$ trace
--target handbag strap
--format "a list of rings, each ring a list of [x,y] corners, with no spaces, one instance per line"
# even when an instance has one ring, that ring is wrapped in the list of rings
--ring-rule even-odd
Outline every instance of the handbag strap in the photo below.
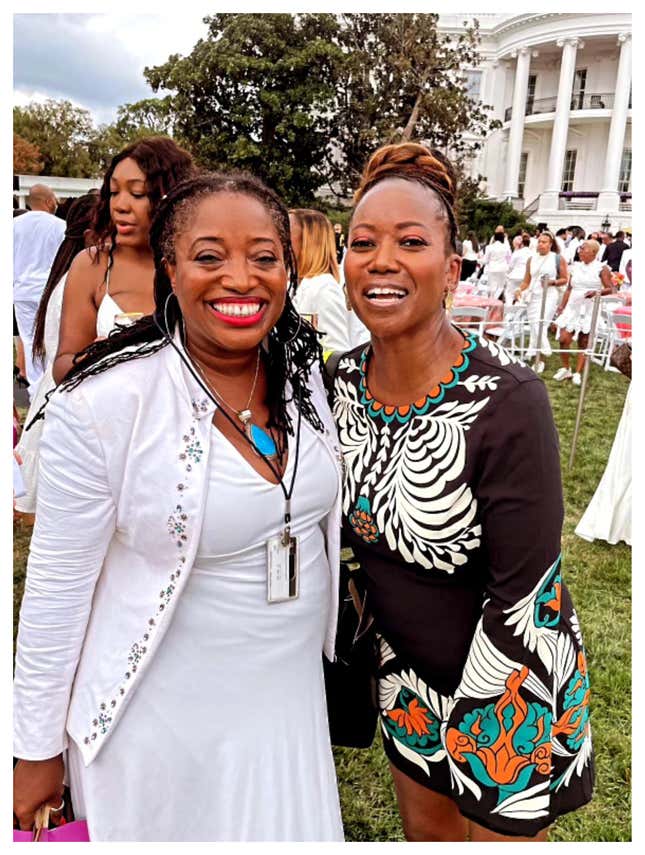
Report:
[[[51,810],[51,806],[47,804],[44,804],[36,810],[34,817],[34,825],[33,842],[39,842],[41,834],[43,829],[47,829],[49,825],[49,819]]]

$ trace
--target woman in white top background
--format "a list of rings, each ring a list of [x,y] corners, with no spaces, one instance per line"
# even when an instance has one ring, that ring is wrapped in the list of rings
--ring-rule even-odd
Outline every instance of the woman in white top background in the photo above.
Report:
[[[47,395],[55,386],[52,374],[52,368],[58,345],[61,309],[68,269],[76,255],[94,242],[93,228],[96,210],[99,200],[97,194],[88,194],[72,201],[67,215],[65,235],[56,255],[36,314],[33,337],[33,360],[43,364],[43,373],[38,383],[24,423],[29,429],[23,431],[16,449],[22,460],[21,470],[26,493],[15,500],[15,509],[23,514],[35,514],[39,448],[43,424],[41,418],[28,427],[45,402]]]
[[[561,350],[569,350],[575,338],[580,352],[577,357],[576,372],[572,374],[570,367],[570,354],[560,353],[562,367],[553,375],[556,381],[571,379],[574,385],[581,385],[581,374],[585,359],[584,352],[588,347],[593,309],[593,298],[599,294],[604,296],[614,292],[609,266],[596,259],[601,245],[595,240],[586,240],[579,247],[580,260],[571,264],[569,282],[562,300],[556,312],[556,323]]]
[[[565,259],[555,251],[557,247],[553,234],[545,230],[541,232],[537,244],[537,251],[528,258],[524,279],[516,292],[516,298],[526,300],[529,326],[529,344],[525,357],[530,358],[538,352],[549,357],[553,352],[547,336],[549,326],[554,316],[559,299],[558,288],[568,283],[568,271]],[[547,289],[546,299],[543,317],[541,319],[543,288]],[[536,366],[538,373],[544,370],[544,363],[541,359]],[[540,323],[542,323],[542,330],[540,338]]]
[[[506,305],[512,305],[515,299],[515,293],[519,287],[525,275],[527,260],[531,256],[530,241],[530,236],[526,233],[516,236],[513,240],[513,250],[510,261],[504,291],[504,300]]]
[[[488,296],[493,299],[497,299],[503,294],[511,256],[510,248],[504,234],[500,232],[496,232],[493,236],[492,242],[486,248],[484,263],[486,270],[487,278]]]
[[[113,158],[103,180],[96,224],[97,248],[79,255],[69,269],[63,302],[58,350],[53,367],[54,382],[60,383],[72,366],[75,356],[99,337],[105,336],[112,328],[116,314],[151,314],[154,310],[153,286],[154,266],[149,240],[150,223],[159,201],[176,183],[190,176],[194,169],[191,155],[168,137],[148,137],[131,144]]]
[[[321,342],[324,351],[347,351],[352,345],[350,334],[350,315],[346,306],[336,254],[336,243],[332,225],[328,218],[320,211],[299,208],[290,210],[290,221],[299,281],[293,300],[296,310],[302,315],[313,317],[314,325],[323,334]]]
[[[462,264],[461,268],[460,281],[468,280],[476,271],[480,252],[480,244],[474,231],[470,231],[462,243]]]
[[[14,812],[24,830],[32,826],[34,811],[44,803],[59,807],[66,767],[76,818],[86,818],[91,841],[342,841],[343,833],[325,700],[322,653],[333,659],[338,601],[341,484],[340,451],[320,372],[320,350],[314,330],[296,314],[286,292],[295,282],[287,209],[273,192],[252,176],[206,174],[178,184],[161,202],[150,231],[155,265],[155,313],[91,346],[48,403],[42,441],[38,504],[18,633],[14,689]]]

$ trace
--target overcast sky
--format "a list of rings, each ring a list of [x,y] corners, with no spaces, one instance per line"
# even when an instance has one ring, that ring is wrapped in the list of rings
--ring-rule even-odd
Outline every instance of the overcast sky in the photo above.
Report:
[[[206,36],[207,29],[202,20],[206,10],[201,13],[195,7],[183,15],[119,14],[14,14],[14,105],[21,105],[46,98],[67,99],[91,112],[96,123],[114,121],[117,106],[154,95],[143,75],[144,67],[161,64],[173,53],[188,54],[200,37]]]

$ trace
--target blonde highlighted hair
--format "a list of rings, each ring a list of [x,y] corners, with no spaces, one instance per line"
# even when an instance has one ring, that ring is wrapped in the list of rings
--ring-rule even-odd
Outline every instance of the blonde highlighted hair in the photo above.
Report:
[[[297,259],[298,280],[309,278],[326,273],[331,274],[337,282],[340,282],[340,273],[336,255],[336,245],[334,232],[331,222],[323,213],[313,209],[303,209],[297,208],[289,211],[299,224],[302,230],[301,250]]]

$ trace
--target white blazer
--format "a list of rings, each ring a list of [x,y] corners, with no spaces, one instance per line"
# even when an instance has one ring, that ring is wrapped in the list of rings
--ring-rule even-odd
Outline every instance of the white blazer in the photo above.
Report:
[[[37,509],[20,618],[14,684],[15,757],[35,760],[56,757],[67,745],[67,734],[78,745],[86,765],[93,761],[112,733],[165,633],[192,567],[201,533],[207,489],[212,418],[216,408],[180,360],[170,344],[154,354],[118,365],[87,379],[71,392],[57,390],[48,404],[42,439]],[[320,437],[337,467],[338,497],[325,522],[327,555],[331,574],[331,599],[323,652],[333,660],[338,604],[341,498],[341,453],[319,370],[311,370],[312,401],[326,428]]]
[[[350,314],[346,306],[345,299],[342,287],[331,274],[327,273],[309,278],[305,278],[300,282],[293,298],[294,307],[301,314],[316,314],[318,318],[318,329],[324,334],[321,343],[324,350],[339,351],[347,351],[353,346],[350,334]]]

